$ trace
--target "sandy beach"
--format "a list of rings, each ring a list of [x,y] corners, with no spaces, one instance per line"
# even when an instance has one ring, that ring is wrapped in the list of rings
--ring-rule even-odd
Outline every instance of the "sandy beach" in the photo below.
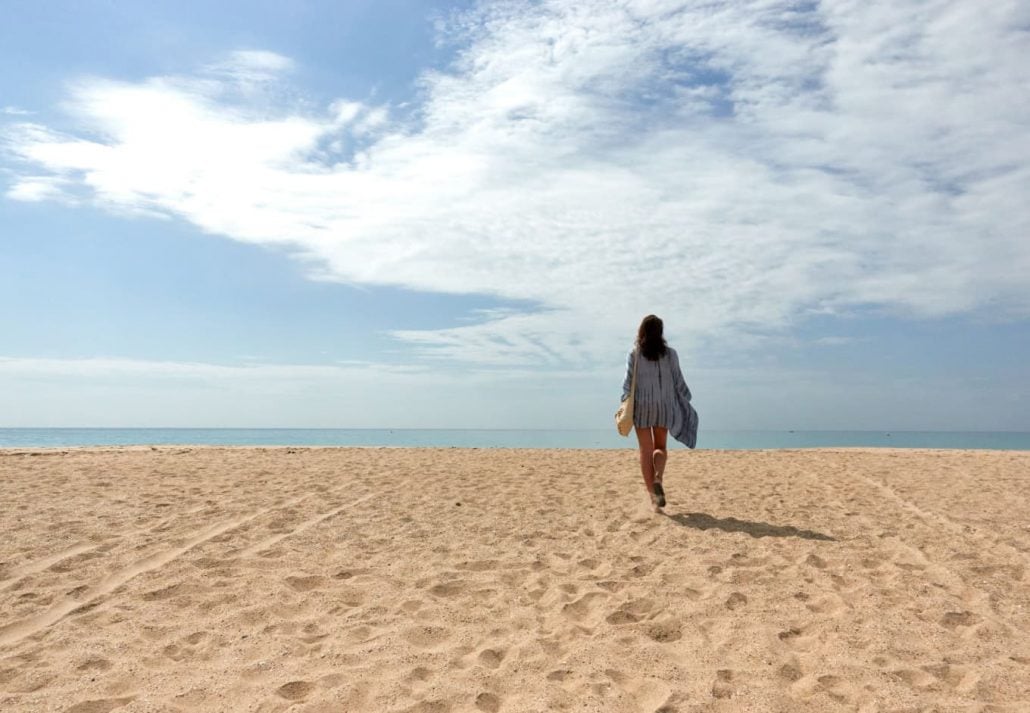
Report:
[[[923,450],[673,451],[666,477],[669,505],[664,516],[649,513],[633,451],[138,447],[125,449],[0,450],[0,710],[82,713],[180,711],[687,711],[1030,711],[1030,453]]]

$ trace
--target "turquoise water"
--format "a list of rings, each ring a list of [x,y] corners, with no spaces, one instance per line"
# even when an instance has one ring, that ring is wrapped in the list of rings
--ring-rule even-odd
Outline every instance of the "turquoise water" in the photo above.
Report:
[[[0,447],[51,447],[176,444],[253,446],[260,445],[331,446],[469,447],[488,448],[594,448],[611,449],[635,447],[635,438],[622,438],[613,430],[458,430],[436,429],[128,429],[90,428],[0,428]],[[878,447],[1030,450],[1030,433],[1008,432],[745,431],[701,431],[698,440],[698,449],[752,449],[838,447]]]

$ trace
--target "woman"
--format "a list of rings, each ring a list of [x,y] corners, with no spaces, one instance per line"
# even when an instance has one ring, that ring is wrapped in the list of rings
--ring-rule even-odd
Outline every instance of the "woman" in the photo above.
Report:
[[[682,374],[676,351],[667,345],[663,336],[663,321],[655,315],[648,315],[642,321],[639,327],[634,350],[629,354],[626,377],[623,386],[623,400],[628,398],[633,376],[634,364],[639,353],[634,399],[633,420],[640,450],[640,465],[644,483],[656,512],[660,512],[666,503],[663,478],[667,457],[667,438],[669,434],[689,447],[694,449],[698,422],[697,413],[690,404],[691,393]]]

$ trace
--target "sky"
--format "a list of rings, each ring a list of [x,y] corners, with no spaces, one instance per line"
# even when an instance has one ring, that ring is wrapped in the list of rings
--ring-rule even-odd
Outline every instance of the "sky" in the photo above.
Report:
[[[579,0],[430,2],[422,0],[147,2],[6,0],[0,32],[0,427],[611,428],[637,325],[650,312],[662,316],[706,429],[837,430],[1030,430],[1030,5],[1019,0],[858,2]]]

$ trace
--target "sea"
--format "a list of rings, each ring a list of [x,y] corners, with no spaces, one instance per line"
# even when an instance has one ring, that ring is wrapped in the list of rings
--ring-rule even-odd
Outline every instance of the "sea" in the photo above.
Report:
[[[175,445],[276,446],[364,446],[487,448],[580,449],[615,449],[636,447],[636,438],[621,438],[613,428],[601,430],[408,429],[303,429],[247,428],[0,428],[0,448],[52,448],[104,446]],[[856,447],[1016,450],[1030,450],[1030,432],[860,431],[814,431],[702,430],[698,435],[698,449],[736,450]],[[670,439],[672,448],[682,447]]]

